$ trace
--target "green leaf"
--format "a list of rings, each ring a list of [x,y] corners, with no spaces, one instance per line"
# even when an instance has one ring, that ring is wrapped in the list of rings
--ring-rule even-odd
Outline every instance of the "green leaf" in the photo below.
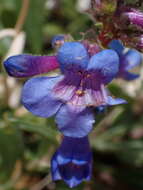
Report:
[[[13,124],[14,125],[18,128],[25,131],[35,133],[43,136],[47,138],[51,141],[55,143],[57,142],[56,138],[55,138],[58,134],[58,132],[56,128],[55,129],[55,124],[53,118],[47,119],[47,120],[43,118],[39,118],[31,115],[27,115],[27,116],[20,118],[22,119],[11,120],[11,121]]]
[[[25,27],[27,34],[28,43],[31,49],[32,53],[41,53],[43,41],[42,40],[42,29],[44,18],[44,8],[45,0],[31,0],[28,14],[26,21]]]
[[[18,160],[22,157],[23,151],[24,145],[23,147],[22,137],[20,131],[18,130],[14,127],[6,127],[4,128],[0,128],[0,170],[4,172],[5,175],[9,175],[14,167],[17,160]]]

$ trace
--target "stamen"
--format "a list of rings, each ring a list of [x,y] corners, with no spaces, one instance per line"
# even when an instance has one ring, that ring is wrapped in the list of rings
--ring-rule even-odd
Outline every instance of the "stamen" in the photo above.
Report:
[[[79,73],[77,74],[82,75],[82,72],[80,71],[77,72]]]
[[[87,73],[86,78],[90,78],[91,76],[92,75],[88,74]]]
[[[105,102],[107,102],[107,96],[108,96],[104,86],[105,85],[101,84],[101,89],[103,97]]]
[[[83,96],[85,93],[85,91],[79,90],[77,90],[76,93],[76,95],[81,96]]]

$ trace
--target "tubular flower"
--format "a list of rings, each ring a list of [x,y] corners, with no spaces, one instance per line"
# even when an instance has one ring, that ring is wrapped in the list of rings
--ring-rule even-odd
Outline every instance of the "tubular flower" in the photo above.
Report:
[[[140,65],[142,60],[141,53],[136,50],[132,49],[129,49],[125,48],[119,40],[112,40],[109,45],[109,47],[116,51],[118,53],[120,60],[119,66],[119,70],[117,74],[118,79],[119,78],[122,78],[126,80],[133,80],[139,77],[139,74],[135,74],[128,71],[139,65],[139,63]]]
[[[51,161],[51,163],[52,177],[54,181],[63,179],[67,185],[71,188],[76,186],[82,182],[84,180],[90,180],[92,167],[92,155],[89,144],[87,135],[86,137],[80,138],[78,138],[64,137],[62,143],[54,155]]]
[[[33,78],[27,81],[24,86],[22,93],[22,102],[25,107],[32,113],[37,116],[49,118],[48,117],[55,115],[55,120],[57,124],[59,129],[65,136],[74,137],[84,137],[91,131],[94,120],[93,108],[95,107],[120,104],[126,102],[121,98],[113,99],[108,93],[104,86],[111,82],[118,72],[119,62],[119,58],[117,54],[114,50],[103,50],[89,58],[88,52],[82,44],[78,42],[65,42],[59,49],[57,53],[57,59],[62,73],[60,76],[52,77],[41,77]],[[30,55],[28,60],[27,58],[27,64],[31,65],[31,57]],[[13,57],[11,62],[14,62],[15,57]],[[8,59],[6,62],[8,66]]]
[[[7,72],[10,76],[18,77],[19,78],[24,77],[28,77],[48,72],[58,68],[59,66],[59,62],[58,64],[57,57],[55,56],[36,56],[25,54],[20,54],[22,55],[18,55],[10,57],[5,61],[4,62],[4,66]]]

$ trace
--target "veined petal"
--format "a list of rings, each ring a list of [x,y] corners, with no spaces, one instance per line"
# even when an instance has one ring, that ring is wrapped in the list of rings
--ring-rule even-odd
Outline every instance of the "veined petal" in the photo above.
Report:
[[[112,40],[108,45],[108,47],[114,50],[120,55],[123,53],[124,49],[124,47],[120,40]]]
[[[49,117],[53,115],[58,111],[62,104],[62,102],[55,98],[52,92],[52,89],[55,84],[61,80],[62,76],[58,76],[60,77],[41,77],[33,78],[27,81],[24,86],[23,88],[22,95],[22,102],[26,109],[27,109],[33,114],[37,116],[44,117]]]
[[[67,105],[63,105],[65,106],[62,106],[56,115],[56,122],[60,131],[66,136],[73,137],[83,137],[85,136],[91,131],[93,123],[94,123],[94,116],[90,108],[87,108],[83,111],[78,113],[69,109],[71,108]]]
[[[9,75],[15,77],[26,77],[33,76],[39,74],[40,74],[51,71],[59,67],[59,65],[56,56],[35,56],[24,54],[20,54],[22,55],[18,55],[10,57],[6,60],[4,62],[4,66]]]
[[[124,56],[125,56],[125,60],[127,63],[126,69],[129,70],[140,64],[141,64],[142,59],[141,54],[141,53],[135,50],[132,49],[128,51]]]
[[[85,48],[81,43],[77,42],[65,42],[61,47],[58,52],[57,54],[57,58],[60,64],[60,67],[63,72],[67,69],[74,65],[76,66],[80,66],[82,68],[86,68],[88,63],[89,57],[89,56]]]
[[[119,67],[119,57],[115,51],[113,50],[102,50],[102,51],[98,53],[91,57],[90,61],[88,65],[87,70],[93,70],[94,74],[98,76],[98,80],[101,81],[102,84],[108,84],[116,75],[118,71]]]

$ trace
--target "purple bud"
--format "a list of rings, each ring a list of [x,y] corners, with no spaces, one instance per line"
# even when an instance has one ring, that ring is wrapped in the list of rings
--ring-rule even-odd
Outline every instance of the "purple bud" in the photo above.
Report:
[[[70,41],[74,40],[73,39],[71,35],[67,34],[68,35],[60,34],[55,36],[54,35],[54,39],[53,37],[51,44],[52,42],[52,47],[54,48],[58,48],[62,46],[65,42]]]
[[[123,16],[126,16],[132,24],[134,24],[143,28],[143,13],[140,11],[133,9],[132,9],[128,12],[123,13]]]
[[[64,44],[65,40],[65,35],[61,35],[63,34],[54,36],[54,38],[52,40],[52,47],[55,48],[53,47],[58,47]]]
[[[23,77],[28,77],[44,73],[49,72],[58,68],[59,66],[59,64],[57,60],[56,56],[36,56],[25,54],[22,54],[18,55],[12,56],[5,60],[4,62],[4,66],[7,72],[10,76],[22,78]]]

